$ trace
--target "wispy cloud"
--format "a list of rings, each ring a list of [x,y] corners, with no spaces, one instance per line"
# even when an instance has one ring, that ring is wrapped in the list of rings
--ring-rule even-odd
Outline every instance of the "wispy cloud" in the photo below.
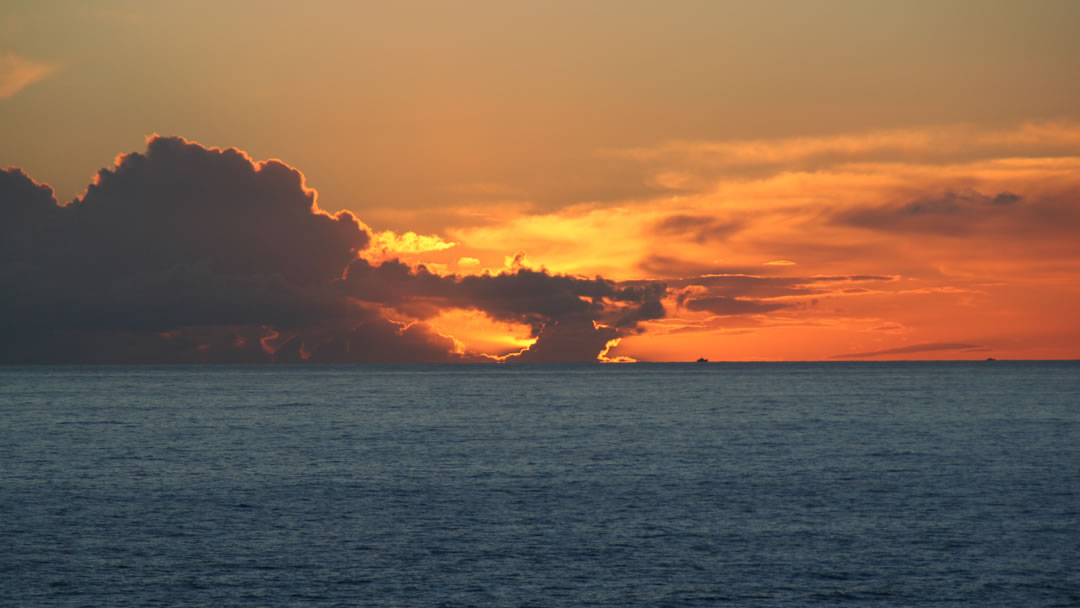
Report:
[[[10,52],[0,53],[0,99],[7,99],[13,96],[26,87],[48,77],[59,69],[58,65],[30,60]]]
[[[1029,123],[1006,129],[982,130],[970,125],[952,125],[911,129],[895,129],[856,134],[769,139],[714,141],[674,140],[653,146],[607,151],[614,157],[632,159],[654,169],[666,186],[673,171],[679,171],[681,186],[690,181],[689,171],[728,169],[746,170],[753,167],[779,167],[785,170],[828,167],[851,162],[878,161],[936,163],[960,162],[991,158],[1073,154],[1080,141],[1080,124],[1068,121]]]

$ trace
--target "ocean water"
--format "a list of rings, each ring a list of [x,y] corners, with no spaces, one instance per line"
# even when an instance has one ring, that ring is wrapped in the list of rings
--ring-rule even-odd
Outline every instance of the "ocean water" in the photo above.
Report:
[[[0,367],[0,606],[1080,606],[1080,362],[998,362],[965,363],[667,364],[548,366]]]

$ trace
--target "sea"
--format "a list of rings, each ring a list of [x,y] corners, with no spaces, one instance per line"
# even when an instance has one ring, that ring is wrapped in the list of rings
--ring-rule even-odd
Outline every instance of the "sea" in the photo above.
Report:
[[[960,606],[1060,607],[1080,605],[1080,362],[981,361],[578,365],[219,366],[0,366],[0,606],[386,606],[419,607]]]

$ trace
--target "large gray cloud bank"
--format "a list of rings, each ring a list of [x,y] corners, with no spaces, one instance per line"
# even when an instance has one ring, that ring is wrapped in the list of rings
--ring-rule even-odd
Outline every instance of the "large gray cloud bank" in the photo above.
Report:
[[[13,167],[0,174],[0,363],[133,362],[437,362],[487,360],[478,353],[460,352],[454,341],[421,322],[448,308],[480,310],[494,320],[527,324],[538,339],[532,348],[511,359],[526,361],[592,361],[610,340],[639,330],[639,321],[664,316],[662,283],[619,284],[600,278],[579,278],[526,269],[495,275],[443,276],[393,260],[377,266],[357,257],[371,242],[367,228],[348,211],[330,214],[318,209],[315,192],[306,187],[301,172],[279,161],[254,162],[239,150],[207,148],[180,138],[154,136],[144,153],[122,155],[113,168],[102,170],[84,195],[65,205],[58,204],[51,189]],[[408,325],[394,320],[389,311],[422,321]]]

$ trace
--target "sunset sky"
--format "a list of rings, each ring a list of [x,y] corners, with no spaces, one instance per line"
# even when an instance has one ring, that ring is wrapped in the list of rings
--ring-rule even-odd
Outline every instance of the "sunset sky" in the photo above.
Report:
[[[1080,2],[1063,1],[581,2],[77,2],[8,0],[0,8],[0,169],[0,250],[0,362],[376,361],[610,361],[944,359],[1080,359]]]

